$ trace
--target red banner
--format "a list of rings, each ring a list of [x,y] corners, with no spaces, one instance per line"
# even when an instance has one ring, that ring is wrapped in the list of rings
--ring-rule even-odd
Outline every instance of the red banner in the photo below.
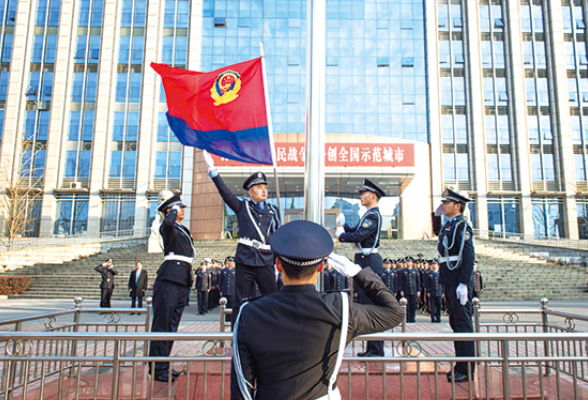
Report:
[[[327,143],[325,147],[325,167],[415,167],[414,143]],[[304,143],[275,143],[277,163],[279,167],[304,167],[305,151]],[[216,166],[251,166],[252,165],[223,158],[213,155]]]

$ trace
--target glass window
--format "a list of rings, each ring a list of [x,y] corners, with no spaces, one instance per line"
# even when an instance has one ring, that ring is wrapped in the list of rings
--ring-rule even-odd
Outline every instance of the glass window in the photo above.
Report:
[[[93,0],[92,13],[92,27],[101,27],[103,23],[103,16],[104,0]]]
[[[141,95],[142,73],[132,73],[130,74],[129,97],[129,102],[139,102]]]
[[[111,164],[109,173],[109,177],[114,178],[120,177],[121,175],[122,163],[122,152],[120,151],[112,151],[111,154]]]
[[[68,140],[73,141],[77,141],[79,137],[80,117],[80,111],[71,111],[70,118],[70,124],[69,131]]]
[[[13,34],[5,34],[4,37],[4,45],[2,57],[2,62],[10,62],[11,60],[12,51],[13,45]]]
[[[93,137],[94,121],[94,110],[85,110],[84,112],[84,116],[82,136],[82,140],[85,141],[92,141]]]
[[[136,151],[125,151],[124,168],[124,178],[133,178],[135,177],[136,155]]]
[[[40,63],[42,62],[42,58],[44,43],[44,35],[34,35],[33,44],[33,48],[32,57],[31,61],[34,63]]]
[[[73,74],[72,97],[72,101],[80,102],[82,99],[83,87],[85,74],[82,72],[77,72]]]
[[[51,0],[50,7],[50,12],[49,17],[48,26],[59,26],[59,21],[61,4],[61,0]]]
[[[127,87],[127,82],[128,74],[126,73],[118,73],[117,76],[116,98],[117,103],[118,102],[124,102],[126,101]]]
[[[88,72],[87,77],[86,90],[85,101],[92,102],[96,102],[98,74],[93,72]]]
[[[157,141],[160,142],[165,142],[168,140],[169,134],[169,127],[167,119],[166,114],[165,112],[161,112],[159,113],[158,124],[158,130]]]
[[[444,180],[447,181],[455,181],[456,179],[455,166],[455,158],[453,153],[443,153],[443,172]]]
[[[128,113],[127,128],[126,141],[138,141],[139,121],[139,112],[134,111]]]
[[[574,154],[574,158],[575,174],[576,181],[586,181],[586,177],[584,163],[584,155],[582,154]]]
[[[142,64],[143,60],[144,48],[144,42],[143,37],[139,36],[134,36],[133,39],[132,48],[133,46],[132,55],[132,63],[135,64]]]
[[[158,151],[157,153],[156,151],[155,170],[155,178],[159,178],[162,179],[166,177],[167,163],[167,152],[163,151]]]
[[[171,179],[179,179],[181,173],[182,155],[182,151],[170,151],[170,155],[169,168],[168,177]]]
[[[123,111],[115,111],[114,114],[113,137],[112,141],[123,141],[124,139],[125,116],[125,112]]]
[[[498,181],[499,179],[498,155],[499,154],[487,154],[487,176],[489,181]]]
[[[120,38],[119,53],[119,64],[128,64],[129,62],[130,48],[130,36],[121,36]]]
[[[122,10],[121,27],[131,27],[133,15],[133,0],[123,0]]]

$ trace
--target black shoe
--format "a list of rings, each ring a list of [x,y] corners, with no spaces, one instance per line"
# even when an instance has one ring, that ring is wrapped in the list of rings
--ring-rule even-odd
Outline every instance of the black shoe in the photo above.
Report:
[[[172,370],[172,377],[174,378],[178,377],[183,374],[183,371]]]
[[[358,352],[358,356],[363,357],[379,357],[383,355],[380,355],[371,351],[368,351],[360,354],[362,354],[361,356]]]
[[[136,314],[135,313],[131,313],[128,315],[132,316]]]
[[[463,374],[459,372],[455,372],[454,375],[454,382],[458,383],[463,382],[472,381],[474,380],[474,376],[472,374],[471,379],[467,374]],[[448,376],[448,382],[450,382],[452,381],[452,377],[450,373]]]
[[[155,381],[164,382],[168,382],[169,380],[169,375],[167,371],[159,371],[155,373],[154,378]],[[174,382],[175,378],[172,374],[171,382]]]
[[[365,351],[357,353],[356,357],[357,356],[359,357],[363,357],[365,356],[369,353],[371,352],[368,351]]]

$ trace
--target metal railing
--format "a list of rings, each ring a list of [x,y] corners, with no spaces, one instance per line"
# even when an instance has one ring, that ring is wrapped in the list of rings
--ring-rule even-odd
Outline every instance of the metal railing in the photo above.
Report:
[[[565,248],[583,250],[588,250],[588,240],[578,240],[563,238],[553,237],[537,236],[533,234],[514,233],[504,232],[497,232],[485,230],[474,229],[474,234],[477,238],[491,240],[513,243],[522,244],[542,246]]]
[[[588,317],[547,309],[547,300],[542,298],[541,307],[519,309],[481,308],[478,299],[474,299],[475,333],[469,334],[407,332],[406,322],[396,328],[401,331],[359,336],[348,345],[338,383],[343,399],[382,399],[501,398],[581,398],[588,395],[588,333],[576,331],[588,324]],[[74,309],[16,319],[0,321],[0,399],[78,398],[83,394],[83,398],[174,398],[178,392],[185,393],[187,398],[212,399],[229,399],[232,336],[229,332],[209,333],[149,333],[150,299],[146,309],[81,309],[82,298],[77,297]],[[146,353],[149,340],[175,341],[176,354],[171,357],[151,357]],[[367,340],[384,340],[385,356],[364,358],[356,356]],[[454,383],[453,368],[456,362],[468,362],[470,373],[475,364],[475,381]],[[156,382],[148,373],[148,366],[156,362],[169,362],[169,382]],[[477,356],[469,358],[452,356],[454,341],[474,341]],[[145,323],[128,323],[121,317],[131,312],[145,314]],[[172,386],[171,368],[184,370],[184,374]],[[95,322],[96,312],[104,312],[104,322]],[[405,308],[406,300],[400,299],[401,306]]]
[[[126,239],[139,239],[148,237],[150,234],[150,228],[145,229],[102,232],[92,234],[86,233],[86,234],[46,238],[34,238],[20,239],[12,241],[0,241],[0,251],[18,250],[32,248],[56,246],[97,242],[101,242]]]

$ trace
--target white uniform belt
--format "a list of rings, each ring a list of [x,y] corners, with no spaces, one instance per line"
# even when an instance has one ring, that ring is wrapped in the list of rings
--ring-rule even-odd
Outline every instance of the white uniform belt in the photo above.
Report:
[[[439,257],[438,262],[440,263],[444,263],[456,261],[459,261],[460,257],[459,255],[454,255],[456,256],[443,257]]]
[[[265,250],[271,250],[271,249],[270,245],[264,244],[263,243],[256,240],[252,240],[245,238],[240,238],[239,243],[255,248]]]
[[[189,257],[180,255],[171,254],[164,256],[164,260],[169,261],[173,260],[176,261],[182,261],[191,264],[193,264],[194,258]]]
[[[358,248],[355,248],[355,254],[363,254],[362,250]],[[374,254],[378,253],[378,248],[374,248],[371,252],[370,254]]]

